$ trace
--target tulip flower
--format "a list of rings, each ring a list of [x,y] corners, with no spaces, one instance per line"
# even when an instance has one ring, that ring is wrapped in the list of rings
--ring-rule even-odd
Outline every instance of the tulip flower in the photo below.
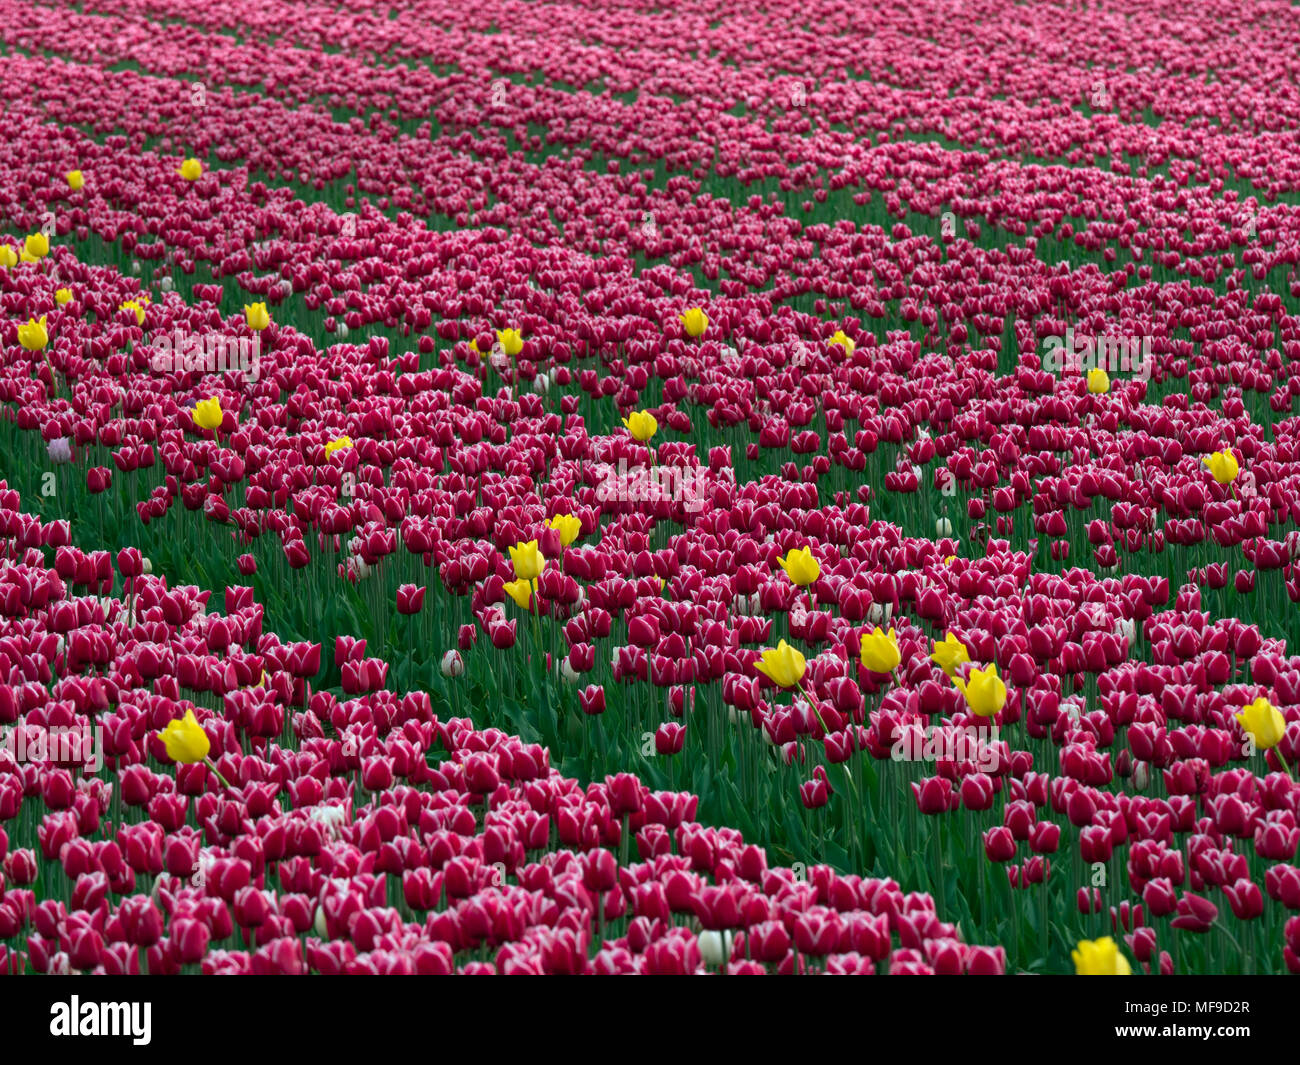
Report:
[[[673,722],[668,722],[660,726],[656,731],[654,738],[656,753],[665,756],[680,753],[684,745],[686,728]]]
[[[853,355],[856,347],[856,343],[841,330],[837,330],[832,336],[828,343],[832,346],[838,346],[842,349],[844,356],[849,357]]]
[[[27,351],[41,351],[47,346],[49,339],[46,327],[47,316],[43,316],[38,320],[31,318],[27,324],[20,324],[17,329],[17,338],[21,346]]]
[[[996,664],[991,664],[987,667],[973,669],[967,678],[955,677],[953,682],[962,692],[971,711],[980,717],[992,717],[1002,709],[1007,700],[1007,690],[1003,681],[998,677]]]
[[[554,515],[548,523],[549,527],[559,532],[562,545],[567,547],[575,541],[580,534],[582,525],[581,520],[567,513]]]
[[[403,584],[398,587],[396,594],[396,606],[399,613],[410,616],[417,613],[421,610],[426,592],[426,587],[410,584]]]
[[[195,717],[192,709],[187,709],[183,719],[171,721],[158,735],[163,740],[168,757],[179,764],[193,764],[205,761],[210,751],[210,742],[204,730]]]
[[[763,651],[759,660],[755,664],[756,669],[768,677],[780,688],[792,688],[799,684],[806,669],[806,660],[802,653],[781,639],[776,649],[768,648]]]
[[[63,306],[71,302],[74,297],[71,289],[64,287],[58,289],[55,294],[55,298],[56,302],[59,306]]]
[[[49,253],[49,238],[43,233],[39,232],[26,236],[24,243],[24,254],[29,261],[38,260]]]
[[[327,458],[341,450],[353,447],[353,443],[349,436],[344,435],[326,443],[324,450]]]
[[[1283,715],[1265,697],[1259,697],[1233,717],[1251,738],[1256,749],[1265,751],[1276,747],[1285,734],[1287,724]]]
[[[202,763],[210,769],[224,787],[230,788],[229,784],[209,758],[210,742],[205,731],[196,720],[192,709],[187,709],[183,719],[170,721],[165,729],[157,734],[164,744],[168,757],[180,765],[191,765]]]
[[[1202,458],[1202,463],[1206,466],[1218,484],[1227,484],[1233,482],[1239,474],[1239,464],[1234,453],[1229,449],[1225,449]]]
[[[817,581],[820,575],[820,566],[808,547],[790,550],[784,558],[779,558],[778,562],[795,585],[800,587],[804,587]]]
[[[13,248],[6,244],[0,244],[0,267],[10,268],[18,264],[19,260],[19,256],[14,252]]]
[[[895,630],[891,627],[887,634],[877,627],[870,633],[865,633],[861,636],[860,647],[860,660],[863,667],[875,673],[892,673],[900,663],[901,656],[896,637]]]
[[[525,543],[519,543],[509,548],[509,554],[513,564],[515,573],[517,578],[526,581],[534,581],[540,576],[546,565],[546,560],[539,551],[537,540],[532,540]]]
[[[709,319],[706,313],[700,307],[694,307],[679,315],[679,319],[688,336],[695,338],[702,336],[709,326]]]
[[[513,359],[521,353],[523,345],[523,336],[517,329],[507,328],[497,332],[497,339],[504,354]]]
[[[80,190],[85,184],[84,176],[80,170],[71,170],[65,176],[66,182],[71,190],[76,191]]]
[[[196,158],[187,158],[181,165],[177,172],[177,174],[187,181],[196,181],[203,175],[203,166],[200,160]]]
[[[1082,940],[1072,952],[1077,975],[1131,975],[1131,967],[1126,957],[1121,953],[1112,937],[1107,936],[1093,941]]]
[[[945,635],[944,641],[934,641],[931,659],[950,679],[955,677],[961,666],[971,661],[970,654],[964,643],[950,632]]]
[[[214,431],[220,428],[223,422],[223,411],[218,397],[214,396],[208,399],[199,401],[191,413],[192,419],[196,425],[203,429]]]
[[[132,299],[124,302],[119,306],[119,310],[131,310],[134,314],[136,319],[137,325],[143,325],[146,314],[145,305],[139,300]]]
[[[624,425],[638,442],[645,442],[655,435],[658,426],[657,419],[647,411],[641,411],[632,413],[622,419]]]
[[[503,589],[521,609],[529,610],[535,581],[521,578],[503,584]]]
[[[271,320],[265,302],[259,302],[244,305],[245,320],[250,329],[259,332],[269,327]]]
[[[1107,393],[1110,388],[1110,378],[1105,369],[1098,367],[1088,371],[1086,379],[1087,392],[1094,395]]]
[[[726,964],[730,960],[732,952],[732,933],[728,931],[704,930],[698,934],[698,944],[702,961],[707,967],[716,968]]]

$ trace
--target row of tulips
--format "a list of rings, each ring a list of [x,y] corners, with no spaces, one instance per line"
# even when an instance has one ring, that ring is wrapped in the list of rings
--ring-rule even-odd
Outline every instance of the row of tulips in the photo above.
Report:
[[[546,750],[495,729],[479,731],[465,718],[439,719],[421,692],[400,697],[382,689],[352,699],[303,685],[319,666],[320,646],[283,642],[264,631],[248,588],[227,588],[225,614],[207,611],[207,594],[145,574],[134,548],[119,553],[115,568],[132,582],[129,598],[80,595],[37,550],[10,542],[0,580],[31,594],[0,619],[1,711],[10,741],[0,755],[0,965],[6,972],[410,973],[1003,972],[1003,950],[968,945],[923,894],[904,894],[894,881],[774,867],[737,832],[696,824],[696,796],[650,789],[629,773],[584,788],[551,768]],[[88,751],[56,750],[54,736],[94,728],[102,765],[92,772]],[[181,695],[204,673],[219,678],[220,702]],[[26,758],[41,736],[48,736],[49,758]],[[192,661],[191,674],[167,668],[167,659]],[[14,493],[2,489],[9,521]]]

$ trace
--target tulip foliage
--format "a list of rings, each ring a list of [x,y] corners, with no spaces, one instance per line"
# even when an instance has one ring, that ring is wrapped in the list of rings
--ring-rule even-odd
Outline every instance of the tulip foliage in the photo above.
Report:
[[[1116,0],[1122,48],[1099,19],[1047,3],[717,4],[687,10],[411,0],[339,12],[320,2],[0,3],[5,131],[0,179],[0,971],[202,973],[1001,973],[1300,972],[1300,418],[1300,166],[1289,159],[1300,99],[1274,67],[1300,43],[1289,11]],[[1207,34],[1234,38],[1231,56],[1198,44]]]

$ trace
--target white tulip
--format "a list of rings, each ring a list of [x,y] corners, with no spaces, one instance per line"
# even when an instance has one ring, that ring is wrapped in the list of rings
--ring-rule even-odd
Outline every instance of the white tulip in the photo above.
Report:
[[[727,963],[730,959],[733,945],[732,932],[707,930],[701,932],[698,937],[698,943],[702,959],[705,965],[712,967],[717,967]]]
[[[892,603],[872,603],[868,609],[867,616],[868,622],[874,626],[888,625],[892,618],[893,608]]]
[[[463,674],[465,666],[462,658],[458,650],[452,648],[443,655],[441,662],[441,672],[448,677],[457,677]]]
[[[953,527],[949,518],[945,517],[941,517],[936,520],[936,535],[941,538],[950,537],[953,535]]]

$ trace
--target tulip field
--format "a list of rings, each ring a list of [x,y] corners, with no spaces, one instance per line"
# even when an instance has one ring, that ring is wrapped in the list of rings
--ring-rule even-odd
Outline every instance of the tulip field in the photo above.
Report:
[[[1300,23],[1291,4],[960,0],[653,3],[649,0],[407,0],[339,5],[318,0],[0,0],[0,972],[8,974],[475,974],[1300,975]]]

